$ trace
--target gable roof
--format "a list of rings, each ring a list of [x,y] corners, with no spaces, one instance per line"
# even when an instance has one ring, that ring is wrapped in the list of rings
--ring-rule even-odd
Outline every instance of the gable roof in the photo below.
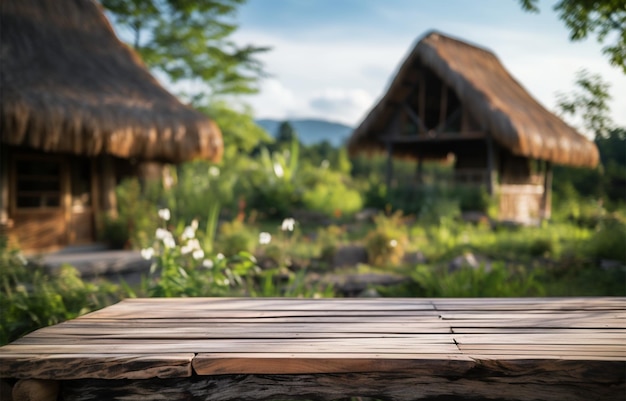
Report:
[[[34,148],[49,152],[70,153],[88,155],[108,154],[123,158],[177,162],[198,158],[218,160],[221,156],[223,145],[220,131],[216,124],[204,115],[182,104],[156,81],[134,51],[118,40],[98,3],[92,0],[3,0],[1,5],[0,78],[0,117],[1,141],[8,144]]]
[[[383,149],[381,126],[390,123],[394,110],[406,95],[406,81],[417,65],[422,65],[431,70],[454,91],[461,103],[481,127],[490,134],[495,141],[516,155],[574,166],[595,167],[598,163],[599,157],[596,145],[542,106],[512,77],[492,52],[436,32],[431,32],[418,42],[403,63],[384,95],[353,133],[347,145],[351,153],[369,149]]]

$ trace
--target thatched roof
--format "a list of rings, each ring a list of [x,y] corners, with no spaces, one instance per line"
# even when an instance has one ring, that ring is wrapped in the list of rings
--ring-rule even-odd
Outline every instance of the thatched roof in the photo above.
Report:
[[[359,126],[355,129],[348,145],[351,153],[374,148],[383,149],[384,145],[382,139],[389,134],[384,128],[390,125],[393,114],[407,95],[406,83],[411,81],[410,76],[419,65],[429,69],[452,89],[463,106],[483,130],[489,133],[495,141],[516,155],[545,160],[560,164],[593,167],[597,165],[599,158],[597,148],[594,144],[541,105],[511,76],[492,52],[432,31],[416,44],[393,79],[388,90]],[[433,154],[435,158],[443,154]],[[446,144],[437,144],[440,148]]]
[[[1,32],[0,49],[0,110],[2,142],[13,145],[25,146],[45,151],[89,155],[108,154],[124,158],[178,162],[196,158],[219,160],[223,146],[221,134],[215,123],[200,113],[184,105],[162,87],[148,71],[135,52],[119,41],[99,5],[93,0],[3,0],[0,9]]]

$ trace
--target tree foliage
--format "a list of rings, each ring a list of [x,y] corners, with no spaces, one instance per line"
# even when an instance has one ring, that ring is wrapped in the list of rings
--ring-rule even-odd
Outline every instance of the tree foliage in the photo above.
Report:
[[[263,129],[255,123],[251,109],[245,105],[242,110],[238,110],[223,101],[216,100],[205,104],[196,104],[195,108],[212,117],[220,128],[224,143],[224,155],[223,157],[225,161],[232,161],[239,156],[251,153],[256,147],[263,146],[272,140]]]
[[[262,64],[255,56],[269,49],[250,45],[240,46],[233,41],[231,37],[238,27],[234,20],[236,9],[246,0],[99,0],[109,13],[115,25],[130,34],[132,38],[131,44],[151,69],[165,73],[172,82],[187,80],[204,83],[206,87],[193,86],[197,92],[189,95],[198,95],[201,91],[213,94],[227,94],[254,93],[258,91],[257,81],[263,74]]]
[[[609,93],[610,85],[602,80],[599,75],[590,73],[584,69],[578,71],[576,75],[576,82],[577,90],[568,94],[561,93],[557,94],[557,106],[563,115],[578,116],[582,121],[582,127],[597,138],[606,137],[615,126],[610,116],[610,109],[608,102],[612,99]]]
[[[298,140],[297,134],[292,124],[288,121],[284,121],[279,125],[276,137],[276,143],[281,147],[285,146],[289,147],[294,140]]]
[[[622,0],[559,0],[553,8],[570,31],[570,40],[575,41],[587,38],[590,34],[595,33],[599,42],[604,43],[607,39],[614,42],[607,44],[602,51],[609,57],[610,63],[622,69],[626,74],[626,3]],[[538,0],[519,0],[523,9],[532,12],[539,12]]]

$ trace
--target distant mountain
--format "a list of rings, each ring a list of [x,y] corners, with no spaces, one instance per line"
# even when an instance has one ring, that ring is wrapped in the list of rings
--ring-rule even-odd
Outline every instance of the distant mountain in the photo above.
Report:
[[[353,128],[349,126],[339,123],[316,119],[295,119],[289,120],[297,134],[299,139],[303,144],[308,145],[320,143],[326,140],[335,147],[343,146],[352,133]],[[283,120],[265,119],[260,119],[255,122],[268,132],[272,137],[276,137],[279,127]]]

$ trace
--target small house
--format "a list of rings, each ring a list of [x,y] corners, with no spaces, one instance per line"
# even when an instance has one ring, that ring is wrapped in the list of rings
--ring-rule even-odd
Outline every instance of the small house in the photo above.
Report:
[[[387,91],[355,130],[348,143],[350,153],[378,151],[386,152],[389,159],[387,175],[389,183],[393,175],[391,157],[407,157],[418,161],[418,173],[423,160],[453,160],[454,183],[484,186],[498,201],[499,219],[524,222],[550,217],[550,196],[553,164],[558,164],[593,168],[598,164],[599,156],[596,145],[539,104],[504,67],[493,53],[485,49],[437,32],[431,32],[418,42],[400,66]]]
[[[164,163],[177,163],[195,158],[220,159],[223,147],[221,133],[212,120],[181,103],[155,80],[135,52],[119,41],[98,3],[93,0],[3,0],[0,9],[1,30],[0,53],[0,234],[6,235],[24,250],[39,251],[92,242],[98,237],[99,215],[116,212],[115,186],[122,177],[133,175]]]

